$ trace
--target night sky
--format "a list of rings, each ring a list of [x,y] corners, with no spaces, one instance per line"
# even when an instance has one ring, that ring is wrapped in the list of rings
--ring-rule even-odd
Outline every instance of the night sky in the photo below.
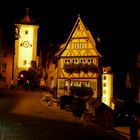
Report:
[[[104,65],[112,65],[116,70],[125,69],[130,65],[133,65],[136,60],[139,50],[140,46],[139,40],[140,26],[139,16],[140,10],[138,2],[133,1],[131,0],[126,2],[120,1],[96,0],[98,1],[90,0],[53,0],[49,1],[41,0],[16,0],[6,1],[0,4],[1,8],[0,9],[1,24],[3,24],[7,27],[15,22],[17,22],[22,18],[25,13],[25,8],[29,7],[31,17],[33,17],[35,22],[40,25],[39,32],[39,48],[43,43],[46,47],[51,44],[55,46],[66,41],[77,19],[78,14],[79,14],[85,26],[87,26],[95,39],[98,35],[101,41],[98,43],[97,50],[102,54],[104,61]]]

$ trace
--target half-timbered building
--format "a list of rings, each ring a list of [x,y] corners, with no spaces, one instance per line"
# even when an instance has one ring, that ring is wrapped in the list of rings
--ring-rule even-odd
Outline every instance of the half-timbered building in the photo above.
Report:
[[[101,91],[101,87],[99,87],[99,58],[102,58],[101,54],[97,50],[95,41],[92,35],[89,30],[83,23],[80,16],[78,14],[78,17],[69,36],[64,44],[60,45],[58,50],[55,54],[53,59],[55,63],[51,63],[48,68],[48,84],[51,88],[55,88],[57,92],[58,95],[62,95],[71,94],[70,92],[70,88],[73,87],[82,87],[82,86],[86,87],[90,87],[93,91],[93,97],[96,98],[102,94],[98,91]]]

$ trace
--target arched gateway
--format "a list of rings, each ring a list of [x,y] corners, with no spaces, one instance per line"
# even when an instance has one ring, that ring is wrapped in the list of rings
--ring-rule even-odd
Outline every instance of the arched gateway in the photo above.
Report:
[[[18,27],[18,38],[16,38],[15,43],[15,48],[14,61],[13,78],[13,84],[16,85],[18,84],[18,80],[19,76],[22,71],[28,71],[29,68],[31,64],[31,61],[37,61],[37,42],[38,30],[39,26],[34,24],[30,17],[29,16],[29,10],[27,7],[26,12],[26,14],[25,15],[17,25],[16,23],[16,27]],[[17,32],[17,29],[16,30]]]

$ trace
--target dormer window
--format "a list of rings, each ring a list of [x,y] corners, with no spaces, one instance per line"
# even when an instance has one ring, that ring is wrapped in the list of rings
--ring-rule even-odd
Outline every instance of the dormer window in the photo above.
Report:
[[[78,44],[80,43],[75,43],[74,45],[75,49],[83,49],[85,45],[85,44],[82,43]]]

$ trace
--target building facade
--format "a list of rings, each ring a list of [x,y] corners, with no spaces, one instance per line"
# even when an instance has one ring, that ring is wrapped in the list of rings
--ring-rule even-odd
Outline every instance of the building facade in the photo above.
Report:
[[[7,42],[3,36],[3,29],[1,29],[0,34],[0,88],[10,88],[11,84],[12,77],[13,61],[13,49]]]
[[[114,110],[115,104],[114,106],[113,97],[113,89],[114,85],[113,87],[113,81],[114,79],[113,78],[114,74],[112,72],[111,67],[103,67],[102,80],[102,102],[108,106],[112,109]]]
[[[22,18],[18,24],[15,24],[17,28],[16,29],[16,35],[17,39],[15,41],[15,48],[14,61],[13,78],[13,84],[16,85],[18,84],[18,77],[20,76],[19,74],[23,71],[27,71],[31,64],[31,61],[37,61],[37,44],[38,30],[39,26],[34,24],[34,23],[30,17],[29,16],[28,9],[26,9],[26,15]]]
[[[37,55],[37,46],[38,34],[38,30],[39,26],[35,24],[29,15],[29,10],[27,7],[25,16],[18,22],[20,23],[15,24],[15,40],[14,47],[8,45],[6,41],[3,37],[3,32],[1,29],[0,40],[0,82],[0,86],[3,87],[9,88],[14,85],[15,86],[17,86],[19,77],[22,72],[27,72],[32,62],[36,62],[36,64],[38,64],[39,58]]]
[[[64,44],[60,45],[60,46],[56,54],[55,54],[53,63],[50,64],[48,70],[48,83],[51,88],[55,87],[57,90],[57,94],[63,95],[68,94],[69,96],[70,88],[73,87],[81,87],[83,86],[92,88],[93,92],[93,97],[98,98],[96,97],[100,96],[101,92],[99,92],[101,88],[99,82],[99,60],[102,56],[101,55],[97,50],[95,41],[88,28],[86,28],[81,19],[79,15],[74,26],[68,38]]]

